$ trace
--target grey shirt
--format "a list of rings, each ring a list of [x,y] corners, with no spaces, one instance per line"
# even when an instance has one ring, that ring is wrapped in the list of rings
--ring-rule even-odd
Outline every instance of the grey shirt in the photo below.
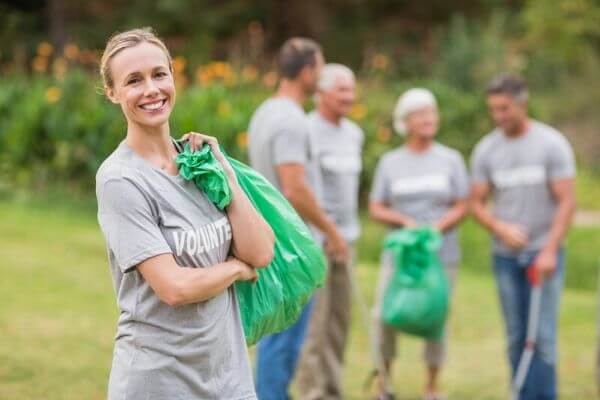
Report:
[[[98,219],[107,244],[108,256],[120,312],[108,391],[108,400],[154,399],[159,400],[220,399],[256,399],[248,355],[237,302],[233,285],[207,301],[175,307],[163,303],[135,267],[143,261],[158,254],[172,254],[179,267],[194,268],[209,268],[226,260],[229,253],[232,233],[227,216],[216,208],[192,182],[186,182],[179,176],[172,176],[154,166],[135,153],[124,141],[103,163],[96,176],[96,192],[98,203]]]
[[[378,164],[371,193],[370,200],[387,204],[393,209],[410,217],[420,224],[429,224],[437,222],[453,205],[456,200],[466,198],[469,191],[468,174],[462,157],[459,152],[436,142],[425,153],[415,153],[404,146],[384,154]],[[442,262],[449,265],[458,263],[460,259],[460,249],[456,229],[451,229],[444,234],[444,238],[440,252],[440,258]]]
[[[321,203],[322,197],[321,179],[315,155],[315,146],[309,133],[309,127],[307,117],[303,109],[294,101],[285,97],[278,97],[265,100],[254,113],[251,119],[248,132],[249,138],[249,156],[251,166],[259,172],[277,188],[281,191],[281,187],[275,167],[282,164],[293,163],[301,164],[305,167],[308,183],[313,190],[318,202]],[[311,231],[318,242],[322,241],[322,235],[314,226],[310,226]]]
[[[362,164],[361,155],[364,138],[363,132],[358,125],[348,119],[343,118],[338,125],[326,120],[318,111],[314,111],[309,114],[309,124],[312,137],[315,144],[316,155],[322,179],[323,191],[323,203],[328,216],[335,222],[344,238],[349,242],[357,240],[360,234],[360,227],[358,213],[358,193]]]
[[[473,183],[490,183],[493,197],[493,213],[500,220],[521,225],[526,228],[529,236],[529,243],[523,251],[533,251],[541,249],[544,245],[553,221],[557,203],[549,185],[551,181],[575,177],[575,164],[572,148],[563,135],[553,128],[538,121],[532,121],[526,133],[516,138],[507,137],[499,128],[486,135],[477,145],[471,158]],[[494,238],[494,252],[501,254],[512,254],[516,253],[497,238]]]

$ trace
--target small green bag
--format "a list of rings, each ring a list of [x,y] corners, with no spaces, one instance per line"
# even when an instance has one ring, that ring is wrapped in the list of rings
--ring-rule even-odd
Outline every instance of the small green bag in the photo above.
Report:
[[[284,196],[260,174],[246,165],[234,159],[227,157],[235,172],[239,184],[257,210],[273,229],[275,236],[274,259],[268,267],[258,270],[259,278],[257,282],[236,282],[235,286],[246,340],[249,345],[256,343],[262,336],[281,331],[295,323],[305,305],[310,299],[317,288],[322,286],[326,276],[326,263],[321,247],[315,243],[308,228]],[[187,144],[176,159],[182,178],[195,181],[196,186],[205,192],[211,201],[223,210],[231,201],[231,190],[222,167],[216,159],[208,145],[192,154]]]
[[[439,232],[429,227],[421,227],[412,229],[400,229],[389,234],[384,243],[384,250],[392,252],[394,267],[394,273],[385,291],[383,300],[382,315],[384,322],[404,332],[432,340],[439,340],[443,335],[444,327],[448,311],[448,299],[449,291],[447,278],[438,255],[438,251],[441,245],[442,238]]]

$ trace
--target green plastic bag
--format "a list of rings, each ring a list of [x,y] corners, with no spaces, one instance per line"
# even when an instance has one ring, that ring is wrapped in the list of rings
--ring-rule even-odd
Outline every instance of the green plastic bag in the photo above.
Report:
[[[257,210],[271,226],[275,235],[274,259],[268,267],[258,270],[259,278],[257,282],[236,282],[235,286],[246,340],[249,345],[256,343],[262,336],[281,331],[295,323],[302,310],[317,288],[322,286],[326,276],[326,264],[321,247],[315,243],[308,228],[282,194],[261,175],[250,167],[234,159],[227,157],[235,172],[239,184]],[[213,156],[209,146],[204,146],[201,150],[191,153],[188,144],[178,156],[176,162],[184,179],[191,180],[218,206],[226,207],[231,200],[231,191],[221,165]]]
[[[384,249],[392,252],[394,268],[394,273],[384,293],[382,315],[384,322],[404,332],[433,340],[438,340],[442,337],[445,323],[448,312],[448,281],[440,261],[438,254],[442,239],[441,234],[432,228],[428,227],[398,230],[389,234],[384,243]]]

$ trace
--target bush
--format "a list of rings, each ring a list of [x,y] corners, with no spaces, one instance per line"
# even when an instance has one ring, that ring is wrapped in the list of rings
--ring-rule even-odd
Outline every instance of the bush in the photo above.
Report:
[[[0,163],[5,181],[22,186],[46,187],[50,184],[63,183],[89,191],[93,188],[95,172],[101,163],[116,147],[125,136],[126,125],[120,109],[98,93],[96,81],[81,69],[74,68],[64,75],[63,80],[44,75],[24,76],[8,76],[0,80]],[[403,90],[416,85],[430,88],[437,96],[441,107],[442,121],[440,140],[467,154],[480,136],[489,129],[484,103],[481,97],[436,81],[399,82],[386,86],[375,80],[362,82],[361,99],[350,116],[365,130],[363,191],[368,191],[376,162],[382,153],[401,143],[401,138],[392,133],[391,114],[397,97]],[[247,136],[246,132],[250,117],[256,108],[274,90],[255,78],[251,82],[219,79],[208,76],[203,84],[195,84],[178,90],[178,99],[171,118],[171,134],[176,138],[189,131],[205,132],[216,136],[233,157],[246,160]]]

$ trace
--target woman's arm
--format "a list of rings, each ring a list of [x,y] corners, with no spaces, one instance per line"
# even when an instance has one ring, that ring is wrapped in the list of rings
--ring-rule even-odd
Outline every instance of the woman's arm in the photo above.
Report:
[[[230,185],[232,189],[232,200],[227,208],[227,212],[232,229],[232,240],[233,254],[238,258],[255,268],[266,267],[272,261],[274,254],[274,234],[271,228],[261,215],[257,212],[244,192],[237,183],[237,181],[230,181]]]
[[[396,211],[391,208],[384,203],[375,201],[371,201],[369,204],[369,211],[371,218],[379,222],[381,222],[392,227],[413,227],[417,225],[413,219],[406,215]]]
[[[242,261],[255,268],[266,267],[273,260],[275,238],[272,229],[264,219],[256,210],[239,185],[231,165],[221,152],[216,138],[198,133],[191,132],[183,136],[183,140],[187,139],[190,143],[190,149],[193,151],[202,147],[205,143],[209,144],[215,157],[222,165],[228,177],[230,186],[232,190],[232,200],[227,209],[228,218],[232,227],[232,242],[233,254]]]
[[[468,209],[468,203],[467,199],[456,199],[454,203],[450,209],[434,224],[434,227],[441,232],[445,232],[449,230],[455,226],[463,220],[467,213]]]
[[[255,270],[243,262],[234,258],[207,268],[192,268],[180,267],[176,262],[172,254],[161,254],[143,261],[137,266],[138,270],[163,302],[173,307],[204,301],[210,299],[226,289],[236,281],[241,280],[257,280],[258,276]]]

